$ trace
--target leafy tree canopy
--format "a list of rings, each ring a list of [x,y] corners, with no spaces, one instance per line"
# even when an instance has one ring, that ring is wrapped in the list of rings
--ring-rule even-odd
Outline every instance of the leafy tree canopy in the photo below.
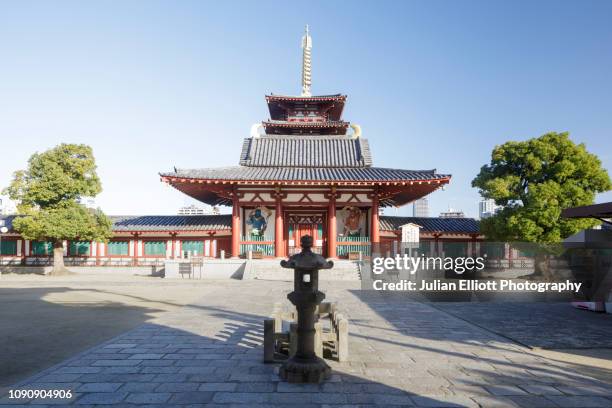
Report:
[[[520,142],[511,141],[494,148],[490,164],[483,166],[472,183],[484,198],[494,199],[497,204],[502,206],[502,210],[492,217],[482,220],[481,227],[487,237],[496,241],[518,241],[545,244],[557,243],[580,230],[596,225],[597,221],[586,219],[566,219],[561,217],[561,212],[564,208],[593,204],[596,193],[610,190],[611,184],[610,178],[597,156],[587,151],[584,144],[576,145],[569,137],[568,133],[551,132],[539,137]]]
[[[16,218],[13,222],[14,228],[29,240],[46,240],[56,242],[63,240],[91,240],[104,241],[112,236],[110,220],[99,210],[89,210],[77,201],[83,197],[93,197],[102,191],[101,183],[96,171],[96,165],[91,147],[84,145],[62,144],[52,149],[32,155],[28,162],[28,169],[15,172],[13,180],[5,192],[19,204],[19,212],[24,216]]]

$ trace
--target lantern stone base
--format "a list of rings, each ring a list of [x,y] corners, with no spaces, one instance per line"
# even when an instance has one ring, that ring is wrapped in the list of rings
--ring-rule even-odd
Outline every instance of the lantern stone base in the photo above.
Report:
[[[324,360],[318,357],[311,359],[301,359],[294,356],[282,364],[279,373],[280,377],[290,383],[320,383],[327,379],[331,376],[331,369]]]

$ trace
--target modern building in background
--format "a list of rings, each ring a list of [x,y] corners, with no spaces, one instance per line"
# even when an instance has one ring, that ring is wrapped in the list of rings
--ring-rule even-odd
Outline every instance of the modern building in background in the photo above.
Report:
[[[427,197],[423,197],[423,198],[416,200],[413,204],[413,217],[429,217],[428,199]]]
[[[484,199],[479,202],[479,218],[482,219],[488,218],[494,215],[502,207],[497,205],[493,199]]]
[[[444,212],[441,212],[439,216],[441,218],[465,218],[465,215],[463,211],[454,209],[449,207],[448,211]]]

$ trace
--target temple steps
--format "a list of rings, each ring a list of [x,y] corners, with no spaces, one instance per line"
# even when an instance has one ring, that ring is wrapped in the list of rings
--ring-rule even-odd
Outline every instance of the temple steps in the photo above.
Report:
[[[244,271],[243,280],[249,279],[293,281],[293,271],[289,269],[281,268],[279,259],[247,260]],[[334,260],[334,267],[330,270],[322,270],[319,274],[319,279],[329,281],[357,281],[361,280],[360,267],[358,262],[345,260]]]

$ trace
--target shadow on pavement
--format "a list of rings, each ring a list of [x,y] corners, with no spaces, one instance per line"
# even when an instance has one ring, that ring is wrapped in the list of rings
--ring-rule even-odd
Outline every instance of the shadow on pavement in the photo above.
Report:
[[[334,373],[330,381],[323,384],[291,384],[281,381],[277,375],[278,365],[267,365],[262,363],[262,315],[237,312],[223,308],[197,305],[186,307],[177,312],[165,315],[155,323],[146,323],[46,370],[14,387],[19,389],[70,390],[74,393],[69,400],[10,400],[5,396],[0,403],[38,404],[42,403],[92,405],[123,404],[169,406],[212,403],[238,405],[251,407],[268,406],[314,407],[350,404],[372,406],[401,406],[456,407],[475,406],[473,401],[466,399],[466,404],[448,401],[407,391],[400,386],[407,380],[382,373],[367,372],[362,364],[343,364],[332,362]],[[66,305],[49,303],[42,299],[51,292],[62,292],[62,288],[37,290],[41,304],[50,309],[48,313],[65,317],[70,322],[62,330],[85,332],[100,324],[112,323],[113,305],[96,305],[82,304]],[[146,319],[149,310],[136,308],[134,318]],[[16,365],[22,361],[15,353],[6,360]],[[19,348],[18,339],[6,338],[15,348]],[[126,313],[124,309],[115,307],[114,313]],[[33,354],[46,353],[41,349],[32,349]],[[66,341],[70,341],[70,333],[65,333]],[[99,309],[94,315],[89,309]]]

